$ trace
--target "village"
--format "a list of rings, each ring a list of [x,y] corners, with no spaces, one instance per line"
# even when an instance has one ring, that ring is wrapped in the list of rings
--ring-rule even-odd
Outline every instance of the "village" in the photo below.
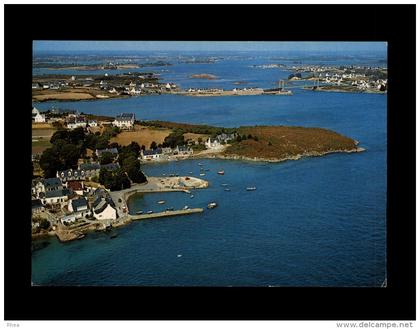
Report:
[[[124,193],[129,192],[184,191],[194,188],[204,188],[209,185],[206,181],[193,177],[180,177],[174,174],[163,177],[145,177],[140,168],[140,163],[183,160],[202,154],[222,152],[228,143],[237,137],[236,133],[222,133],[217,135],[210,136],[205,140],[183,140],[176,145],[151,143],[151,147],[147,148],[134,142],[127,146],[107,142],[105,148],[97,148],[85,158],[77,157],[77,164],[54,172],[56,177],[45,177],[45,173],[33,178],[32,183],[32,231],[34,237],[49,235],[56,235],[62,241],[74,240],[84,236],[83,232],[94,230],[107,230],[131,220]],[[33,126],[45,124],[54,124],[59,128],[52,138],[65,132],[80,135],[82,140],[87,136],[98,137],[105,132],[111,131],[115,134],[134,132],[136,121],[135,113],[121,113],[112,120],[92,120],[74,110],[53,109],[42,113],[34,107],[32,111]],[[32,155],[33,168],[39,166],[47,149],[40,153]],[[177,211],[184,214],[199,210],[183,209]],[[172,215],[173,209],[168,209],[162,216]],[[131,156],[131,163],[128,168],[126,159]],[[117,177],[121,180],[115,184],[111,181]],[[119,189],[123,194],[116,194]]]
[[[294,65],[289,69],[297,73],[289,75],[289,80],[314,80],[314,85],[308,88],[312,89],[325,90],[332,89],[327,87],[339,88],[337,90],[346,91],[346,87],[349,87],[349,91],[370,92],[386,92],[388,84],[387,73],[387,68],[379,67],[353,66],[336,66],[314,65]]]
[[[53,99],[71,99],[75,100],[86,99],[100,99],[146,95],[151,95],[171,92],[179,89],[177,85],[170,82],[164,83],[159,81],[159,75],[154,73],[148,72],[135,73],[130,72],[121,74],[111,75],[107,73],[100,75],[50,75],[34,76],[32,83],[32,96],[35,101],[43,101]]]

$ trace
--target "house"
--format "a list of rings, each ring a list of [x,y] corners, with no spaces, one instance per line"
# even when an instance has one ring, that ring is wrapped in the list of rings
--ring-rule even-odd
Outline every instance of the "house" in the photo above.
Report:
[[[118,155],[118,149],[116,148],[108,148],[104,149],[96,149],[95,154],[99,157],[104,153],[110,153],[116,156]]]
[[[47,192],[61,190],[63,189],[62,182],[57,178],[48,178],[46,179],[40,180],[38,184],[37,185],[37,190],[40,192]]]
[[[160,149],[162,149],[162,154],[164,155],[168,155],[172,154],[173,151],[172,148],[168,147],[164,147]]]
[[[42,89],[42,86],[38,83],[32,83],[32,89]]]
[[[142,150],[140,155],[142,160],[148,160],[146,161],[155,160],[159,160],[162,156],[162,149],[160,148],[155,148],[157,149],[143,150]]]
[[[113,122],[113,125],[118,127],[122,129],[130,129],[134,127],[135,118],[135,114],[131,113],[123,113],[119,115],[118,115]]]
[[[79,195],[83,195],[84,190],[83,183],[84,182],[78,181],[68,181],[67,183],[67,187],[75,193]]]
[[[88,122],[88,125],[91,127],[97,127],[98,126],[97,121],[93,120],[92,120]]]
[[[78,213],[76,217],[82,217],[90,212],[88,206],[87,201],[86,199],[82,197],[83,198],[74,199],[70,200],[68,207],[68,210],[74,213]]]
[[[82,175],[87,178],[91,178],[99,175],[100,169],[101,169],[101,165],[98,163],[83,163],[78,166],[78,168]]]
[[[63,224],[67,224],[74,223],[76,220],[76,214],[72,213],[72,214],[67,215],[62,218],[61,219],[61,223]]]
[[[177,146],[173,153],[175,155],[191,155],[193,154],[193,150],[190,148],[186,146]]]
[[[108,201],[104,199],[101,199],[96,205],[94,209],[93,210],[93,214],[96,219],[116,219],[117,217],[117,213],[116,209],[112,207]]]
[[[239,134],[235,133],[229,134],[223,133],[221,134],[216,136],[216,139],[221,143],[226,143],[230,141],[230,140],[234,140],[237,136]]]
[[[40,113],[39,110],[34,107],[32,109],[32,116],[33,116]]]
[[[219,141],[220,140],[216,139],[209,138],[205,143],[206,148],[211,149],[220,149],[222,146]]]
[[[37,123],[42,123],[46,122],[46,120],[45,115],[43,115],[39,113],[37,114],[33,117],[36,124]]]
[[[114,171],[119,169],[120,167],[119,163],[118,162],[116,163],[112,163],[106,164],[99,166],[102,168],[100,169],[105,169],[109,171]]]
[[[79,170],[67,169],[68,170],[61,171],[57,171],[56,176],[57,178],[61,180],[61,182],[65,182],[77,180],[84,180],[86,179],[85,174],[85,172]]]
[[[68,118],[67,121],[67,128],[70,129],[74,129],[79,127],[83,127],[84,129],[87,125],[87,122],[85,118],[86,117],[76,115],[76,116]]]
[[[40,194],[40,197],[42,197],[42,201],[44,205],[47,204],[60,204],[65,202],[68,200],[68,196],[71,192],[67,189],[64,189],[60,190],[56,190],[45,192],[44,196]]]
[[[38,213],[44,210],[44,207],[40,199],[35,199],[31,201],[32,205],[31,206],[32,210],[32,214],[37,213]]]
[[[46,122],[46,120],[45,115],[40,114],[39,110],[34,107],[32,109],[32,120],[33,120],[38,123],[39,122]]]

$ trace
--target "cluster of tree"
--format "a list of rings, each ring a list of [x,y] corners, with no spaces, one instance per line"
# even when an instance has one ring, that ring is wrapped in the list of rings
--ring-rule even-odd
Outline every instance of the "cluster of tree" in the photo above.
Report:
[[[236,136],[236,141],[239,142],[249,139],[253,139],[253,140],[257,141],[259,140],[257,136],[253,136],[250,134],[247,135],[243,134],[242,136],[238,134],[237,138]]]
[[[111,138],[116,136],[120,133],[120,129],[117,127],[107,127],[102,134],[102,136],[98,131],[94,134],[90,133],[86,135],[86,141],[85,143],[86,147],[92,149],[92,150],[97,149],[103,149],[109,147],[110,145],[109,143]]]
[[[114,171],[110,171],[106,169],[101,169],[99,175],[99,183],[105,186],[106,188],[112,190],[110,191],[115,191],[128,188],[131,187],[131,183],[127,175],[124,170],[121,168],[119,169]]]
[[[83,128],[80,127],[73,130],[61,129],[57,130],[52,136],[50,140],[52,146],[44,151],[40,158],[39,163],[44,172],[44,177],[55,177],[57,171],[71,168],[75,169],[79,158],[85,157],[87,148],[94,150],[97,149],[103,149],[108,147],[110,139],[118,134],[120,131],[118,127],[107,128],[102,135],[98,132],[94,134],[90,133],[86,134]],[[110,155],[104,155],[101,160],[101,164],[111,163],[114,160],[110,160]]]
[[[141,124],[147,126],[161,128],[166,128],[178,130],[182,130],[184,134],[185,133],[205,134],[210,135],[218,135],[224,133],[228,134],[236,132],[236,128],[231,128],[217,127],[206,125],[197,125],[181,124],[169,122],[160,121],[156,121],[142,121]]]
[[[44,172],[44,177],[55,177],[58,170],[63,170],[76,167],[79,158],[85,155],[86,151],[85,140],[85,136],[83,128],[78,128],[71,131],[67,130],[59,130],[54,133],[50,140],[52,146],[44,151],[41,156],[39,163]]]
[[[177,128],[179,129],[175,129],[174,132],[173,132],[166,137],[165,137],[164,141],[162,145],[164,147],[169,147],[174,148],[177,146],[181,146],[186,144],[186,142],[183,135],[185,130]]]

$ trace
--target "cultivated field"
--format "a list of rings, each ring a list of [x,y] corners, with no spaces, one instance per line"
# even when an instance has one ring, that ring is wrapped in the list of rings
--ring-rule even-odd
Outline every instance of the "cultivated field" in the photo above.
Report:
[[[169,135],[173,131],[165,128],[152,128],[144,126],[139,125],[135,125],[135,131],[124,131],[117,135],[119,136],[113,137],[110,141],[110,143],[116,142],[121,145],[129,145],[132,141],[137,142],[140,146],[144,144],[147,150],[153,141],[158,144],[163,143],[165,137]]]
[[[33,123],[32,126],[32,154],[40,153],[42,152],[47,148],[51,146],[49,140],[56,130],[56,129],[51,126],[50,124],[46,123]]]

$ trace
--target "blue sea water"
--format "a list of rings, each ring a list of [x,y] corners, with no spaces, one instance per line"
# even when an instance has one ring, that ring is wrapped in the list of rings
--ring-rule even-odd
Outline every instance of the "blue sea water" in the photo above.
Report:
[[[191,160],[142,166],[147,175],[178,174],[199,176],[199,161],[209,170],[204,177],[211,183],[209,189],[193,191],[194,199],[184,193],[147,194],[134,196],[129,203],[130,211],[189,207],[205,207],[211,201],[217,202],[218,206],[201,214],[137,222],[119,229],[117,238],[111,239],[104,233],[90,233],[85,239],[63,244],[54,239],[48,239],[49,245],[32,253],[32,279],[35,285],[119,285],[190,286],[380,286],[386,274],[386,216],[387,96],[374,94],[326,93],[294,90],[294,96],[258,96],[198,98],[169,95],[83,102],[38,103],[36,107],[45,110],[53,106],[77,109],[82,112],[109,115],[133,111],[140,120],[163,120],[233,127],[244,125],[287,125],[328,128],[357,140],[367,151],[356,154],[338,154],[273,164],[225,160]],[[240,60],[236,66],[232,66],[226,76],[220,71],[221,79],[241,81],[250,76],[242,73],[243,64]],[[260,70],[257,75],[267,86],[274,80],[273,70]],[[256,186],[258,190],[251,192],[245,191],[247,186]],[[224,191],[223,183],[229,184],[230,192]],[[225,170],[225,176],[217,175],[217,170]],[[162,199],[167,201],[163,206],[156,203]]]

